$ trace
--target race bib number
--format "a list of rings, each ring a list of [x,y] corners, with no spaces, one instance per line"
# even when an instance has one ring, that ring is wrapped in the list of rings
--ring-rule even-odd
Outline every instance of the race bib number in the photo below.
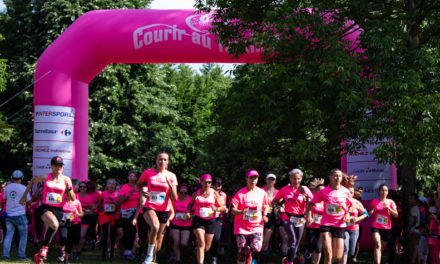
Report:
[[[354,218],[350,218],[350,220],[347,224],[346,222],[346,226],[353,226],[357,223],[354,221]]]
[[[300,227],[304,225],[305,223],[305,218],[303,217],[299,217],[291,216],[290,218],[290,222],[294,224],[295,227]]]
[[[109,213],[115,213],[116,209],[116,208],[115,204],[105,204],[104,207],[104,212]]]
[[[176,220],[181,220],[185,221],[187,220],[187,216],[186,213],[182,212],[178,212],[177,214],[176,212]]]
[[[57,205],[61,204],[62,200],[62,198],[61,194],[49,192],[46,197],[46,203],[50,204]]]
[[[243,220],[250,221],[258,221],[260,217],[261,213],[260,211],[256,210],[250,210],[243,216]]]
[[[342,207],[343,206],[332,204],[327,204],[326,207],[326,213],[329,215],[339,215],[343,214]]]
[[[151,191],[150,193],[150,197],[149,202],[152,203],[159,205],[160,205],[164,204],[165,200],[166,194],[165,192],[161,192]]]
[[[321,225],[322,217],[322,215],[316,214],[314,215],[314,219],[313,223],[320,225]]]
[[[379,215],[378,215],[376,219],[376,223],[383,225],[388,225],[389,221],[389,220],[387,216]]]
[[[66,220],[65,221],[69,219],[71,221],[73,221],[74,217],[74,213],[72,212],[64,212],[63,215],[62,220]]]
[[[123,209],[119,210],[121,211],[121,218],[126,219],[130,218],[134,213],[137,210],[134,208],[131,208],[127,209]]]
[[[213,212],[212,208],[206,207],[201,207],[199,212],[200,216],[200,217],[204,218],[208,218],[213,216],[214,212]]]
[[[266,213],[272,213],[273,211],[273,207],[271,206],[269,207],[268,208],[268,212]]]
[[[215,215],[216,218],[220,217],[222,214],[222,212],[216,212]]]

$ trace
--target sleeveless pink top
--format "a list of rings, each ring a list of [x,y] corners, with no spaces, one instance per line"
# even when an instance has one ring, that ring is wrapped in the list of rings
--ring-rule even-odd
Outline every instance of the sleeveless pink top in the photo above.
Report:
[[[200,188],[197,192],[197,196],[195,202],[195,214],[199,217],[203,219],[211,219],[215,218],[215,213],[212,209],[211,207],[216,204],[215,203],[216,201],[214,197],[214,190],[212,189],[209,190],[209,196],[205,198],[201,196],[201,191]]]
[[[186,216],[187,209],[189,204],[191,200],[191,197],[187,196],[187,199],[184,201],[179,200],[181,199],[176,199],[178,200],[172,202],[174,207],[175,213],[174,219],[172,221],[173,224],[177,226],[191,226],[191,219]]]
[[[42,203],[50,206],[57,207],[63,207],[62,203],[64,194],[66,189],[66,185],[65,182],[60,180],[58,183],[53,182],[52,179],[52,173],[48,173],[47,179],[44,185],[43,194],[43,199]]]

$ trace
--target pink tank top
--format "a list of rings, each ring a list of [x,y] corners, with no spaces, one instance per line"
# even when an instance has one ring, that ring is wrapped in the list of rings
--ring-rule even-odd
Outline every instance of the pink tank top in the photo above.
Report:
[[[52,173],[48,173],[47,179],[44,185],[43,194],[43,199],[42,203],[50,206],[57,207],[63,207],[62,203],[64,194],[66,189],[66,185],[64,181],[62,180],[64,176],[60,177],[59,181],[60,182],[56,183],[52,180]]]
[[[355,201],[351,201],[353,202],[352,211],[350,214],[351,219],[352,218],[355,218],[359,216],[359,212],[357,208],[356,203]],[[359,222],[354,222],[356,223],[346,223],[346,230],[358,230],[359,228]]]
[[[187,199],[184,201],[179,200],[181,199],[176,199],[178,200],[172,202],[174,207],[175,213],[174,219],[172,221],[173,224],[177,226],[191,226],[191,219],[186,217],[188,216],[186,214],[188,206],[191,200],[191,197],[187,196]]]
[[[269,207],[267,212],[268,214],[273,213],[273,209],[271,205],[273,200],[277,194],[278,192],[279,191],[275,188],[273,188],[273,196],[271,197],[269,197],[269,193],[267,191],[267,187],[265,186],[264,185],[262,189],[267,193],[269,200]]]
[[[201,190],[199,189],[197,192],[197,196],[195,202],[195,214],[199,217],[205,219],[211,219],[215,218],[215,212],[211,208],[214,204],[215,206],[214,190],[212,189],[209,190],[209,196],[205,198],[200,195]]]
[[[309,228],[320,228],[321,226],[321,222],[324,211],[324,203],[322,202],[320,202],[316,204],[312,208],[312,214],[313,222],[309,225],[306,226]]]

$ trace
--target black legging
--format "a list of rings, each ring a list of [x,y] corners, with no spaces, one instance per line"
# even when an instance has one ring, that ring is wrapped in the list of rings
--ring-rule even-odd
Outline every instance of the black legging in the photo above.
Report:
[[[130,218],[123,218],[121,219],[122,223],[123,233],[123,237],[124,249],[127,250],[132,250],[136,233],[136,226],[132,224],[132,221],[134,217],[134,213]]]
[[[110,241],[111,239],[110,248],[110,257],[113,257],[114,255],[114,250],[116,242],[116,232],[117,226],[110,223],[104,223],[106,224],[102,224],[102,256],[106,256],[108,249],[108,245],[109,227],[110,225]]]
[[[217,257],[219,246],[220,248],[220,243],[222,227],[222,217],[219,217],[215,219],[215,223],[216,227],[213,240],[212,243],[211,250],[211,254],[213,257]]]
[[[285,220],[284,222],[283,220],[283,226],[285,230],[288,235],[288,251],[287,262],[293,262],[296,256],[296,254],[297,250],[302,238],[305,226],[303,225],[299,227],[295,227],[293,223],[289,220]]]
[[[77,224],[73,224],[69,227],[65,226],[61,226],[59,227],[60,237],[60,246],[65,246],[65,252],[69,254],[72,252],[73,245],[78,244],[80,240],[81,225],[82,224],[78,223]]]
[[[321,253],[322,251],[322,245],[320,233],[320,228],[306,228],[307,236],[307,240],[308,252],[311,253]]]

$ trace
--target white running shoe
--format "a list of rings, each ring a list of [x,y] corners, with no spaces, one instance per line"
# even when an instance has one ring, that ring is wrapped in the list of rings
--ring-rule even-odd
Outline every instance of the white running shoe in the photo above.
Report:
[[[154,256],[147,255],[145,259],[142,264],[152,264],[153,260],[154,260],[153,257]]]

